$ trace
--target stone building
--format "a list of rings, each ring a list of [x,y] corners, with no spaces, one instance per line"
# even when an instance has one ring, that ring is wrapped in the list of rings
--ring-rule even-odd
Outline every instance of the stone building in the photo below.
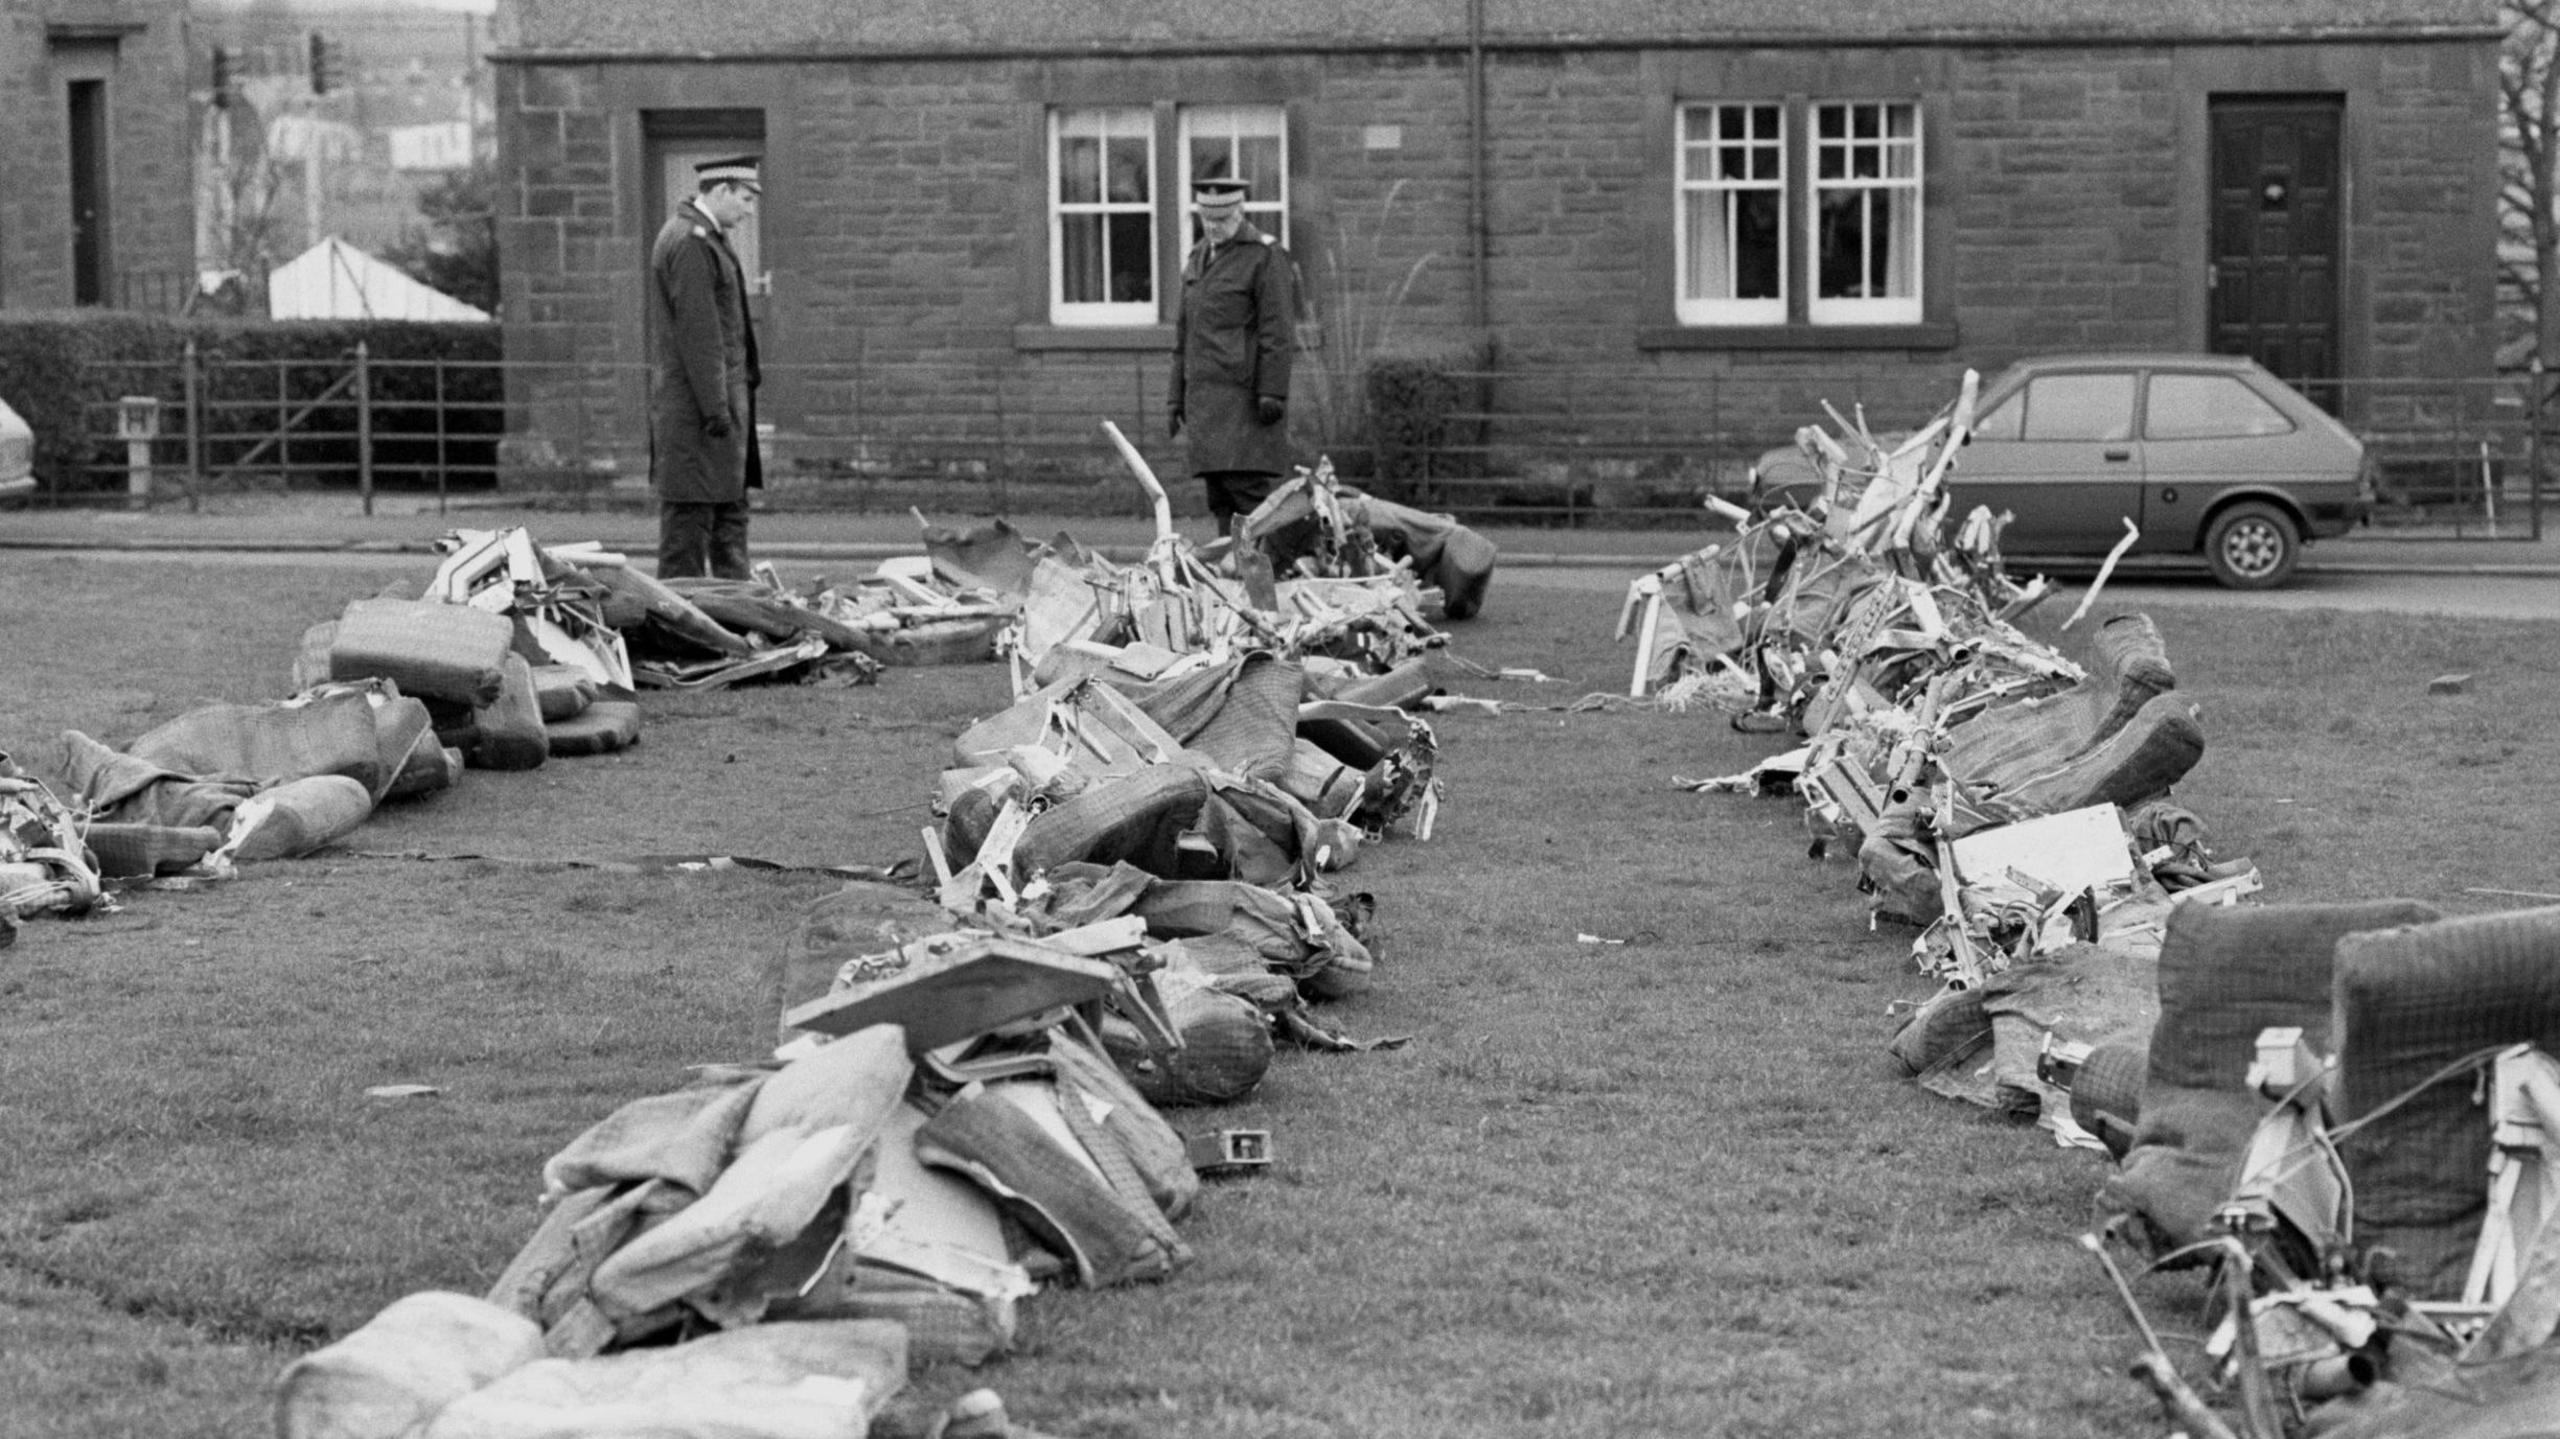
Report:
[[[1254,180],[1255,220],[1291,245],[1308,295],[1298,418],[1310,449],[1336,440],[1358,371],[1379,354],[1429,354],[1476,371],[1484,470],[1514,468],[1503,447],[1718,444],[1738,453],[1855,400],[1882,424],[1916,422],[1950,395],[1959,373],[2050,350],[2153,348],[2250,352],[2363,422],[2404,389],[2486,376],[2492,364],[2498,37],[2493,0],[2050,0],[2027,30],[2005,0],[1832,7],[1768,0],[1150,0],[831,3],[827,0],[501,0],[498,61],[504,320],[528,437],[637,472],[644,250],[696,158],[759,151],[770,182],[751,247],[769,381],[764,412],[785,437],[841,457],[968,440],[1089,445],[1094,418],[1114,418],[1162,452],[1162,381],[1191,174],[1226,165]]]
[[[0,0],[0,164],[0,309],[26,310],[93,305],[175,309],[195,286],[189,50],[185,0]]]

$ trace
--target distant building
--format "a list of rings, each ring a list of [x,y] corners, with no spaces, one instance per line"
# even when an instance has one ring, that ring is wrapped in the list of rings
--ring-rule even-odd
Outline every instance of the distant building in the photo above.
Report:
[[[33,309],[78,306],[175,307],[195,286],[187,15],[185,0],[0,0],[0,184],[0,309]]]
[[[2249,352],[2358,417],[2376,383],[2480,377],[2492,366],[2498,49],[2495,0],[2047,0],[1909,0],[1889,8],[1757,0],[1276,0],[1266,3],[847,5],[811,0],[501,0],[498,81],[505,325],[510,359],[558,364],[519,383],[533,430],[634,469],[644,343],[637,274],[692,161],[720,152],[761,151],[770,185],[749,249],[769,381],[763,413],[789,434],[1018,433],[1034,416],[1136,416],[1156,428],[1192,175],[1229,165],[1254,179],[1254,222],[1287,239],[1308,279],[1312,378],[1346,375],[1369,343],[1490,363],[1493,431],[1609,442],[1717,414],[1727,435],[1780,439],[1831,398],[1907,424],[1952,395],[1957,374],[2041,351],[2134,348]]]
[[[193,23],[199,49],[230,48],[250,114],[231,116],[233,156],[255,148],[257,137],[240,134],[243,123],[262,127],[271,152],[282,129],[316,124],[355,138],[351,151],[333,139],[318,166],[303,166],[298,149],[292,159],[271,260],[335,234],[369,250],[387,250],[419,222],[416,200],[421,189],[470,162],[491,143],[485,58],[487,16],[448,9],[385,6],[362,8],[321,4],[235,6],[197,5]],[[328,93],[314,94],[309,66],[313,36],[326,43]],[[205,182],[209,196],[222,182],[209,152]],[[244,258],[207,254],[208,266]],[[317,180],[316,197],[304,188]]]

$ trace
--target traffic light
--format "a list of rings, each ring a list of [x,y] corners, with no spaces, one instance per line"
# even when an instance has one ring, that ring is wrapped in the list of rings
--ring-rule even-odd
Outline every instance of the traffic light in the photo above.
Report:
[[[332,68],[333,57],[325,35],[315,31],[308,36],[308,75],[311,92],[316,96],[328,94],[336,80]]]
[[[233,103],[235,55],[230,47],[218,45],[211,50],[211,101],[216,108],[228,108]]]

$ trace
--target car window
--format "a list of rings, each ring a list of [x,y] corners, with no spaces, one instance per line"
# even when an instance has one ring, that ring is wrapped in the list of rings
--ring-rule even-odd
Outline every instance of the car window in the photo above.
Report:
[[[2133,431],[2134,375],[2127,373],[2045,375],[2029,381],[2023,431],[2025,440],[2065,440],[2102,441],[2130,439]]]
[[[2286,415],[2236,377],[2222,375],[2153,374],[2145,406],[2145,437],[2152,439],[2196,439],[2278,435],[2291,432],[2293,425]]]
[[[1999,440],[2016,440],[2020,438],[2025,392],[2023,388],[2014,392],[1982,416],[1973,429],[1974,436]]]

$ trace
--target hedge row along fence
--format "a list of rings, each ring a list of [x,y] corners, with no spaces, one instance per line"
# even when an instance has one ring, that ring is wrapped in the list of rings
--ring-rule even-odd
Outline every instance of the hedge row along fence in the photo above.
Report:
[[[210,469],[231,465],[267,478],[353,479],[362,463],[357,435],[370,433],[372,470],[399,479],[447,469],[479,488],[491,483],[504,422],[501,335],[495,326],[394,321],[251,321],[99,311],[0,314],[0,395],[35,431],[34,468],[43,494],[71,499],[124,487],[125,446],[115,437],[115,406],[125,397],[151,396],[163,407],[156,464],[180,463],[188,426],[190,345],[202,428],[198,453]],[[361,343],[368,357],[366,416],[349,390],[320,401],[350,371]],[[267,435],[290,447],[291,466],[255,459]]]

